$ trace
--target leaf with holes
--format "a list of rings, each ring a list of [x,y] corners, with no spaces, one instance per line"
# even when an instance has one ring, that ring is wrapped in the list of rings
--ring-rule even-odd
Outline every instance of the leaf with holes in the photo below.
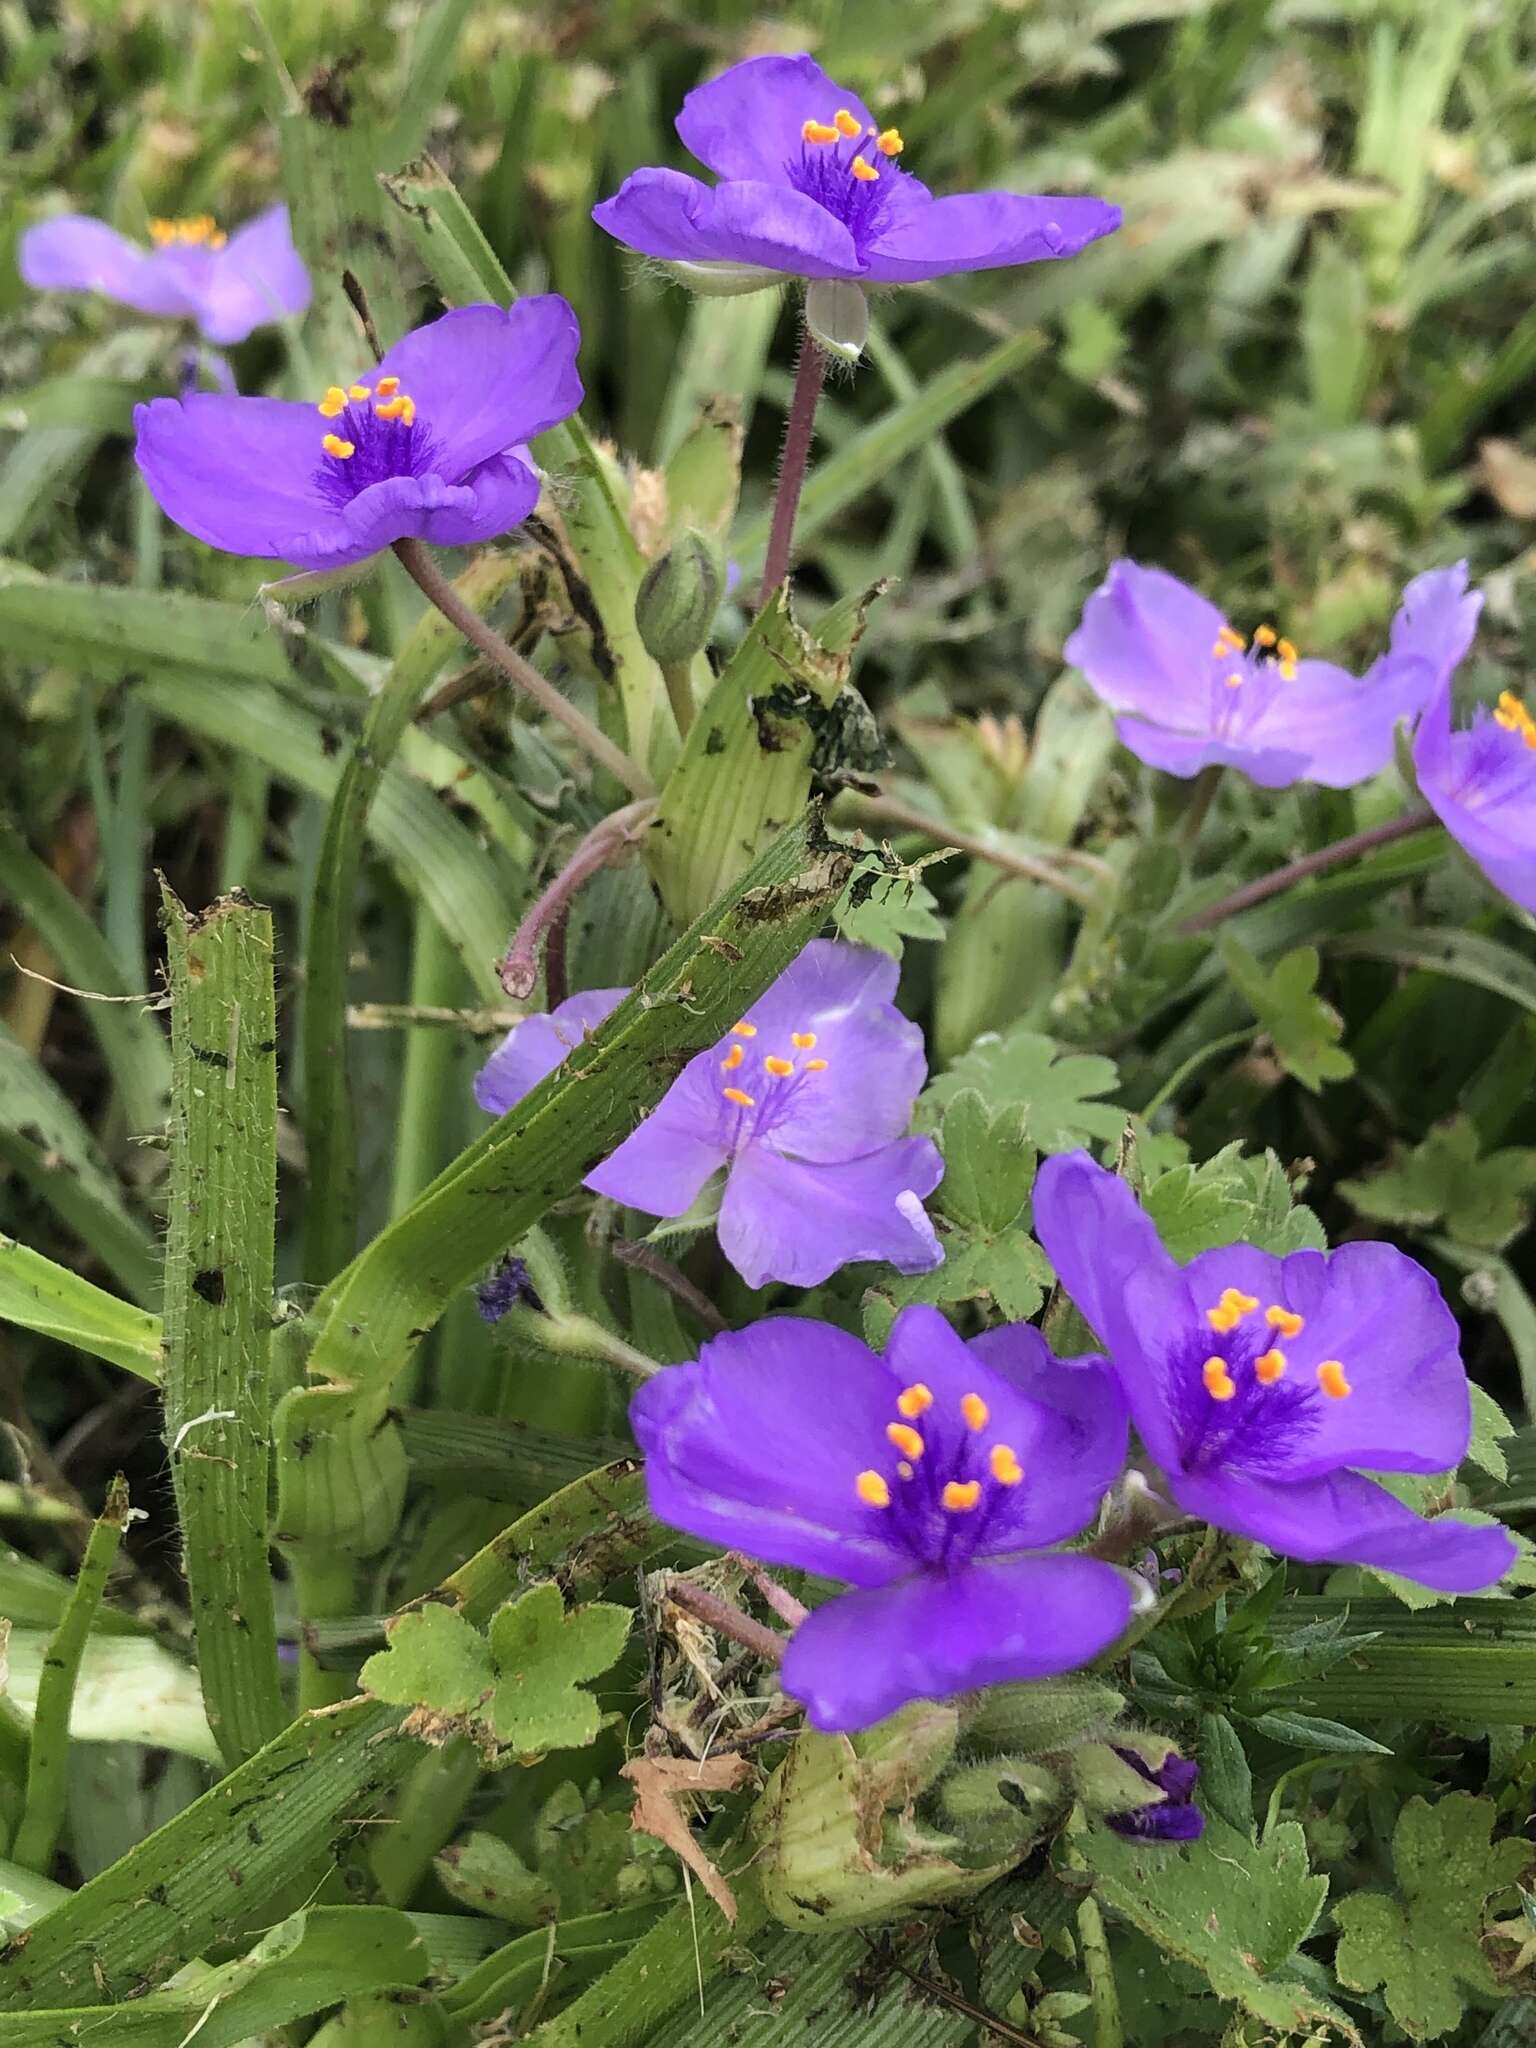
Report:
[[[552,1749],[584,1746],[594,1740],[605,1722],[597,1702],[583,1686],[609,1669],[622,1652],[632,1621],[630,1609],[596,1601],[567,1611],[558,1585],[545,1581],[499,1610],[490,1623],[490,1648],[496,1667],[495,1685],[485,1716],[497,1742],[520,1756],[535,1756]]]
[[[1029,1141],[1046,1154],[1070,1150],[1091,1141],[1119,1138],[1126,1122],[1126,1114],[1112,1103],[1096,1100],[1115,1087],[1119,1075],[1113,1061],[1098,1055],[1065,1052],[1052,1038],[1029,1030],[1016,1030],[1005,1037],[986,1033],[927,1089],[918,1107],[919,1121],[931,1130],[955,1096],[965,1089],[977,1090],[989,1110],[1022,1109]]]
[[[1496,1809],[1492,1801],[1455,1791],[1433,1805],[1416,1796],[1402,1809],[1393,1837],[1392,1852],[1398,1890],[1392,1894],[1364,1892],[1340,1900],[1333,1915],[1341,1933],[1334,1963],[1340,1982],[1361,1993],[1381,1988],[1392,2017],[1409,2037],[1418,2041],[1439,2039],[1459,2025],[1469,1992],[1494,1995],[1500,1988],[1482,1947],[1489,1898],[1527,1875],[1534,1856],[1531,1844],[1517,1837],[1490,1840]]]

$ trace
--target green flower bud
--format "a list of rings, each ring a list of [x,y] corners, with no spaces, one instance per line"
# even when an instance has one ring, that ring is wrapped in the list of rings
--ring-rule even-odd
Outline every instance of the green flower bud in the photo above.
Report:
[[[939,1798],[944,1819],[964,1842],[972,1858],[1009,1856],[1016,1861],[1067,1811],[1072,1795],[1060,1772],[1025,1757],[999,1757],[964,1765],[945,1779]]]
[[[1126,1812],[1157,1802],[1161,1795],[1117,1750],[1134,1751],[1155,1773],[1176,1747],[1163,1736],[1116,1730],[1114,1747],[1100,1743],[1088,1743],[1070,1752],[1066,1765],[1074,1789],[1088,1812],[1095,1815]]]
[[[867,343],[869,327],[868,304],[862,286],[848,281],[819,279],[808,281],[805,303],[805,320],[812,338],[825,352],[846,363],[857,364]]]
[[[1024,1758],[1046,1756],[1107,1733],[1126,1706],[1123,1696],[1111,1687],[1087,1676],[1070,1675],[1047,1680],[998,1685],[962,1702],[962,1737],[967,1750],[996,1748]]]
[[[704,297],[734,297],[782,285],[784,279],[780,273],[756,266],[718,261],[693,262],[685,260],[665,262],[662,266],[697,295]]]
[[[532,1927],[557,1916],[559,1908],[558,1894],[548,1880],[532,1871],[514,1849],[498,1836],[476,1830],[435,1858],[435,1873],[449,1895],[473,1912],[484,1914],[517,1927]]]
[[[680,532],[665,555],[651,565],[641,582],[634,612],[641,639],[650,656],[665,668],[687,662],[706,647],[725,588],[725,567],[720,551],[710,538],[692,527]]]

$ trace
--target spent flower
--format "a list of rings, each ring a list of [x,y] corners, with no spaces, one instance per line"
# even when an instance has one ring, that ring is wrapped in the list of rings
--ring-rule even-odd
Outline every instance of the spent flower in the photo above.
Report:
[[[591,1190],[656,1216],[686,1214],[716,1171],[727,1170],[717,1227],[721,1250],[752,1288],[773,1281],[811,1287],[854,1260],[885,1260],[907,1273],[939,1265],[943,1253],[921,1203],[942,1178],[943,1160],[931,1139],[905,1135],[927,1071],[921,1031],[894,1006],[898,966],[883,953],[835,941],[815,940],[718,1045],[692,1059],[655,1110],[585,1182]],[[476,1099],[487,1112],[502,1114],[549,1074],[624,997],[624,989],[585,992],[516,1026],[476,1079]]]
[[[1306,1249],[1281,1258],[1242,1243],[1203,1252],[1181,1268],[1126,1183],[1079,1152],[1056,1156],[1043,1164],[1034,1194],[1035,1229],[1062,1282],[1102,1342],[1149,1457],[1161,1468],[1168,1493],[1187,1512],[1298,1560],[1368,1565],[1450,1593],[1476,1592],[1499,1581],[1516,1552],[1506,1531],[1441,1516],[1426,1521],[1365,1473],[1444,1473],[1460,1463],[1470,1441],[1470,1400],[1456,1321],[1429,1272],[1391,1244],[1354,1241],[1328,1254]]]
[[[209,215],[150,221],[151,247],[132,242],[104,221],[73,213],[31,225],[20,238],[16,260],[24,282],[36,288],[95,292],[145,314],[191,320],[207,342],[220,346],[236,345],[259,327],[305,311],[311,296],[310,278],[293,244],[287,206],[277,205],[227,235]]]
[[[594,208],[594,220],[617,240],[673,269],[684,281],[707,293],[753,291],[791,279],[887,286],[1071,255],[1120,226],[1120,209],[1097,198],[977,192],[938,198],[900,164],[906,146],[897,126],[877,122],[861,98],[835,83],[809,56],[755,56],[687,94],[675,125],[685,147],[719,179],[715,185],[670,169],[647,167],[630,174],[616,195]]]
[[[584,393],[575,365],[580,336],[575,314],[563,298],[547,295],[520,300],[507,310],[489,304],[459,308],[408,334],[361,377],[332,385],[315,404],[210,393],[152,401],[135,409],[138,465],[162,510],[194,536],[229,553],[286,561],[308,570],[342,569],[409,537],[449,547],[487,540],[515,528],[536,506],[540,485],[525,443],[576,410]]]
[[[1120,559],[1090,599],[1063,653],[1118,716],[1118,735],[1129,750],[1150,765],[1187,779],[1208,766],[1236,766],[1262,787],[1279,788],[1304,780],[1340,789],[1367,780],[1391,760],[1397,720],[1418,713],[1435,691],[1439,648],[1421,621],[1424,577],[1409,585],[1392,630],[1391,647],[1361,679],[1325,660],[1307,658],[1271,625],[1261,624],[1249,638],[1234,629],[1212,602],[1168,572]]]
[[[1130,1581],[1107,1563],[1047,1550],[1090,1522],[1125,1456],[1124,1404],[1100,1361],[1059,1362],[1035,1328],[1016,1324],[964,1342],[934,1308],[916,1305],[897,1316],[883,1356],[828,1323],[781,1316],[710,1340],[695,1363],[666,1369],[640,1387],[630,1409],[655,1514],[699,1538],[850,1584],[797,1626],[784,1659],[782,1683],[821,1730],[862,1729],[916,1699],[941,1699],[982,1685],[1054,1675],[1089,1661],[1122,1634],[1133,1608]]]

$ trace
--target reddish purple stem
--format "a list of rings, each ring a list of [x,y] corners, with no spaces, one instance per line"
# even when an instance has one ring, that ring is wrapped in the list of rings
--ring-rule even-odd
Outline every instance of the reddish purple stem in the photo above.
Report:
[[[572,900],[586,881],[636,840],[647,827],[656,807],[655,799],[645,799],[612,812],[581,840],[565,867],[551,881],[525,915],[498,970],[502,986],[511,998],[525,1000],[536,986],[539,970],[539,941],[547,931],[551,933],[551,951],[557,950],[553,934],[562,926]],[[563,944],[558,949],[558,963],[563,980]],[[551,991],[551,1008],[556,999]]]
[[[825,356],[806,328],[802,333],[759,598],[759,610],[766,606],[788,575],[796,516],[809,460],[817,406],[825,373]]]

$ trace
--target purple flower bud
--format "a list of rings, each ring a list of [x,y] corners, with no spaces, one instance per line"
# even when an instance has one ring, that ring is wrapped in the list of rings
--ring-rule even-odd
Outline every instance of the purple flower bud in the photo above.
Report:
[[[477,1289],[478,1310],[483,1320],[489,1324],[497,1323],[515,1306],[524,1305],[542,1314],[544,1306],[531,1280],[527,1263],[509,1252]]]
[[[1115,1754],[1163,1796],[1159,1801],[1104,1815],[1105,1824],[1127,1837],[1168,1841],[1194,1841],[1203,1833],[1203,1816],[1191,1800],[1199,1772],[1198,1764],[1171,1751],[1156,1770],[1136,1750],[1112,1744]]]

